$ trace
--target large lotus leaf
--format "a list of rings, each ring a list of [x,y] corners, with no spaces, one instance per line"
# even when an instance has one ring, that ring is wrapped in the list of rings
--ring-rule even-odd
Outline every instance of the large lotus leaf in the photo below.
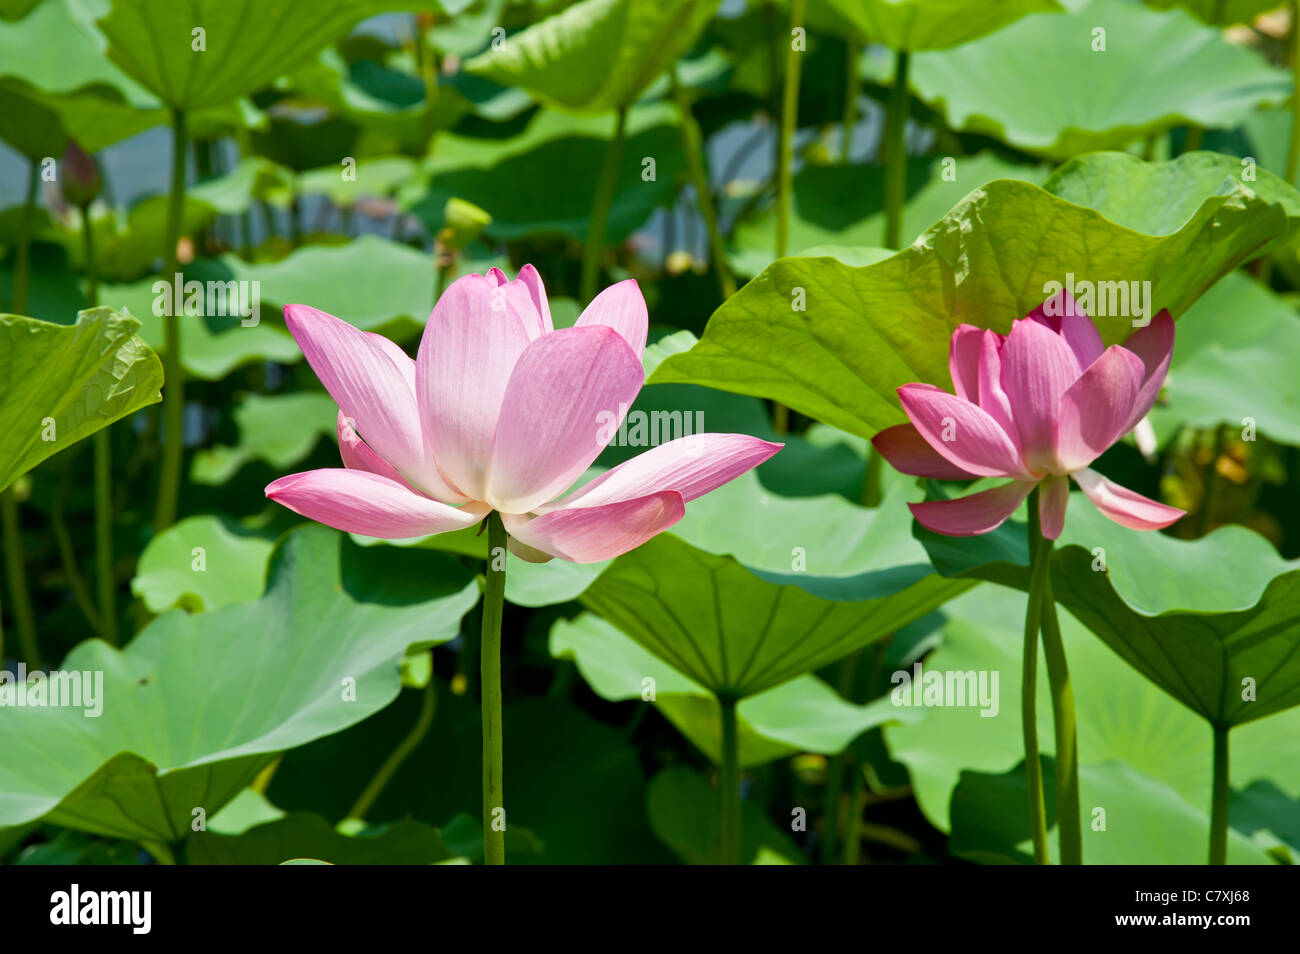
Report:
[[[102,712],[90,718],[79,708],[0,707],[0,732],[6,740],[4,761],[0,765],[0,829],[37,819],[110,836],[174,844],[188,834],[195,808],[213,815],[279,753],[348,727],[388,705],[400,692],[400,660],[409,647],[437,644],[457,635],[460,619],[478,600],[478,587],[470,573],[443,555],[403,553],[399,561],[359,550],[334,531],[311,524],[285,536],[273,561],[267,593],[259,600],[192,615],[177,610],[158,617],[120,652],[98,639],[81,643],[65,660],[60,671],[103,671]]]
[[[809,256],[809,250],[822,246],[872,247],[881,245],[884,227],[883,194],[884,171],[881,165],[835,165],[807,165],[794,176],[788,248],[791,256]],[[941,218],[976,187],[998,178],[1022,179],[1040,184],[1047,175],[1044,167],[1013,164],[986,152],[967,158],[913,159],[908,166],[908,199],[904,210],[902,235],[909,242]],[[733,232],[731,262],[737,273],[755,276],[775,260],[775,206],[740,221]]]
[[[955,46],[1000,29],[1028,14],[1059,11],[1062,7],[1054,0],[1001,0],[993,4],[986,0],[825,0],[838,14],[847,20],[870,42],[883,44],[893,50],[906,51],[939,50]]]
[[[299,812],[255,827],[236,835],[204,831],[193,836],[186,846],[186,861],[190,864],[226,865],[276,865],[296,858],[314,858],[329,864],[390,864],[425,865],[451,860],[454,856],[444,843],[437,829],[417,821],[405,820],[373,828],[351,836],[340,833],[318,814]]]
[[[941,647],[922,660],[926,673],[985,672],[998,675],[998,715],[986,718],[980,708],[967,706],[926,707],[922,721],[884,727],[884,737],[892,756],[906,765],[921,812],[940,830],[955,832],[957,805],[952,802],[963,772],[999,775],[1012,771],[1024,761],[1020,714],[1020,682],[1025,596],[1005,589],[982,587],[951,602],[943,611],[948,617]],[[1064,610],[1059,615],[1074,691],[1081,774],[1114,761],[1124,762],[1152,784],[1169,787],[1184,804],[1170,803],[1171,816],[1194,810],[1201,818],[1201,834],[1193,839],[1199,862],[1208,838],[1208,815],[1212,784],[1212,733],[1203,721],[1143,679]],[[1300,712],[1293,711],[1234,730],[1231,742],[1231,785],[1240,791],[1256,780],[1269,780],[1293,797],[1300,792]],[[1044,662],[1040,653],[1037,702],[1039,744],[1044,755],[1054,752],[1051,701]],[[1085,838],[1104,837],[1087,831],[1093,805],[1107,808],[1109,835],[1133,827],[1117,816],[1107,800],[1089,801],[1086,784],[1084,794]],[[1102,853],[1123,852],[1123,845],[1109,845]],[[1085,843],[1085,860],[1095,860]],[[1008,805],[1018,813],[1023,801]],[[1130,855],[1128,861],[1150,860]]]
[[[435,130],[451,128],[471,109],[471,104],[450,79],[440,75],[436,95],[431,105],[427,98],[423,80],[417,75],[388,68],[371,60],[362,60],[349,66],[336,50],[327,49],[314,61],[294,71],[287,81],[293,89],[325,104],[337,115],[354,122],[368,132],[386,137],[395,147],[423,154],[429,137]]]
[[[283,325],[281,306],[294,303],[311,304],[365,329],[398,338],[409,337],[421,330],[432,306],[435,285],[432,258],[410,247],[375,236],[363,236],[340,247],[311,246],[300,249],[281,261],[262,264],[249,263],[234,255],[199,261],[185,268],[182,282],[204,282],[203,309],[216,310],[208,302],[208,283],[238,282],[241,296],[258,293],[259,320],[233,315],[202,315],[182,288],[186,317],[180,320],[182,363],[188,372],[207,380],[219,380],[235,367],[264,359],[290,364],[301,359],[301,352]],[[154,311],[176,295],[153,290],[157,277],[134,283],[101,287],[100,300],[127,309],[143,321],[142,336],[157,348],[163,347],[165,319]]]
[[[503,43],[466,63],[466,70],[505,85],[522,87],[546,103],[573,110],[602,111],[631,105],[660,73],[675,63],[692,46],[719,6],[719,0],[661,0],[651,3],[629,3],[622,0],[583,0],[505,39]]]
[[[104,307],[81,312],[75,325],[57,325],[17,315],[0,315],[0,418],[5,424],[0,441],[0,488],[4,488],[44,459],[142,407],[159,401],[163,377],[161,363],[137,332],[140,322]]]
[[[571,659],[594,692],[610,701],[640,700],[653,703],[684,735],[715,763],[720,761],[721,745],[720,710],[713,694],[654,655],[600,617],[586,612],[573,621],[559,619],[550,630],[550,652],[556,658]],[[862,707],[846,701],[818,677],[808,674],[740,701],[737,709],[740,764],[754,766],[803,751],[833,754],[841,752],[861,733],[889,720],[912,717],[912,711],[895,709],[884,699]],[[654,698],[645,698],[650,687]]]
[[[648,785],[646,811],[655,834],[687,864],[718,864],[720,856],[720,811],[718,790],[697,773],[683,765],[661,770]],[[774,863],[765,859],[771,855],[784,864],[804,863],[804,856],[788,835],[775,826],[756,799],[742,802],[741,845],[740,857],[743,863]]]
[[[4,89],[19,94],[48,118],[53,115],[62,135],[73,131],[80,146],[93,152],[166,120],[161,102],[102,56],[101,39],[86,25],[76,0],[45,0],[17,23],[0,22],[0,75],[5,76]],[[12,100],[5,98],[5,108],[0,110],[0,129],[7,129],[17,117]],[[38,154],[60,156],[62,147]],[[37,131],[17,129],[28,140]],[[38,155],[27,149],[20,149],[30,155]]]
[[[92,219],[96,243],[96,266],[101,279],[134,279],[151,271],[166,240],[168,196],[152,194],[134,204],[123,223],[115,214]],[[182,210],[182,234],[192,235],[221,215],[234,215],[248,210],[255,199],[276,199],[289,193],[293,181],[289,171],[262,157],[250,157],[242,161],[228,173],[187,187]],[[55,234],[67,249],[70,259],[80,267],[83,261],[83,238],[79,229],[59,230]]]
[[[1083,827],[1082,851],[1088,865],[1185,865],[1204,864],[1209,820],[1205,808],[1191,805],[1164,783],[1149,778],[1122,761],[1080,766],[1079,775],[1080,799],[1088,814]],[[952,797],[952,834],[948,843],[950,853],[985,864],[1033,863],[1025,772],[1022,765],[1000,775],[965,771]],[[1245,835],[1229,829],[1227,864],[1271,864],[1269,856]],[[1055,792],[1044,794],[1050,806]]]
[[[1295,446],[1300,445],[1300,381],[1295,372],[1295,355],[1300,354],[1300,318],[1291,304],[1239,271],[1226,276],[1197,301],[1179,321],[1176,345],[1162,399],[1149,416],[1159,435],[1169,435],[1182,425],[1204,428],[1223,423],[1239,429],[1252,420],[1260,432],[1273,439]]]
[[[1074,494],[1053,561],[1054,596],[1137,670],[1189,708],[1217,726],[1240,725],[1300,704],[1300,561],[1284,561],[1265,538],[1241,526],[1226,526],[1196,541],[1184,541],[1164,534],[1132,532],[1105,518],[1080,494]],[[1025,589],[1028,577],[1024,524],[1011,520],[992,533],[970,538],[944,537],[918,527],[917,532],[940,573],[963,577],[977,577]]]
[[[265,536],[242,530],[230,520],[221,516],[199,515],[186,518],[151,538],[141,554],[131,586],[133,594],[141,599],[151,613],[158,614],[175,607],[191,611],[212,610],[229,604],[255,601],[264,591],[268,564],[275,542]]]
[[[86,7],[100,16],[96,23],[108,41],[108,58],[172,107],[184,110],[226,104],[265,85],[330,43],[368,15],[390,9],[413,8],[413,4],[344,0],[192,0],[184,4],[160,0],[83,0]]]
[[[876,510],[857,508],[838,497],[783,499],[761,492],[751,474],[693,503],[686,517],[670,532],[615,560],[582,595],[581,600],[679,671],[716,694],[747,697],[817,669],[922,616],[961,591],[941,582],[902,539],[897,513],[904,510],[905,487],[889,494]],[[707,499],[713,506],[696,507]]]
[[[653,382],[690,382],[774,399],[817,419],[863,437],[905,420],[896,396],[896,387],[918,380],[949,388],[948,349],[951,332],[963,322],[1007,333],[1012,323],[1043,302],[1046,283],[1080,283],[1151,282],[1151,311],[1167,308],[1177,317],[1221,276],[1294,231],[1296,220],[1279,201],[1270,201],[1234,181],[1201,198],[1193,215],[1171,232],[1137,232],[1025,182],[999,179],[975,191],[909,248],[882,262],[856,269],[829,258],[790,258],[777,261],[720,307],[693,350],[666,358],[653,375]],[[1132,330],[1132,319],[1098,314],[1099,331],[1107,344],[1122,342]],[[1160,209],[1163,195],[1134,197]],[[1121,311],[1112,295],[1106,312]]]
[[[486,234],[504,241],[528,236],[562,234],[584,241],[591,212],[593,183],[598,179],[615,121],[612,116],[568,116],[553,110],[540,110],[523,131],[508,139],[487,139],[447,133],[439,138],[435,154],[425,165],[426,180],[402,191],[402,206],[418,216],[432,232],[442,227],[446,200],[455,197],[474,203],[493,216]],[[618,243],[642,226],[656,207],[673,204],[677,178],[684,166],[677,114],[671,104],[659,103],[636,107],[629,112],[626,135],[607,227],[607,240]]]
[[[267,396],[250,393],[234,411],[233,416],[239,429],[239,443],[234,446],[222,445],[206,448],[194,456],[190,476],[197,484],[222,485],[247,463],[257,460],[283,471],[307,457],[322,436],[331,437],[337,433],[338,407],[327,393],[314,391],[305,391]]]
[[[661,863],[668,860],[645,823],[645,782],[635,748],[628,743],[622,728],[597,721],[563,699],[535,696],[506,704],[503,715],[506,776],[507,856],[509,863]],[[366,816],[374,821],[410,817],[441,827],[449,845],[452,841],[448,819],[462,813],[481,818],[481,722],[476,694],[456,695],[445,682],[437,681],[436,711],[430,731],[402,764]],[[331,818],[341,818],[396,745],[409,733],[421,707],[420,693],[407,692],[390,708],[346,731],[287,754],[267,792],[275,804],[292,811],[312,810]],[[511,833],[527,830],[541,846],[528,854],[511,851]],[[338,772],[338,765],[350,766],[347,775]]]
[[[1119,152],[1099,152],[1076,158],[1056,168],[1043,185],[1044,189],[1072,203],[1096,210],[1110,221],[1138,232],[1156,235],[1170,235],[1194,218],[1208,197],[1235,190],[1238,186],[1265,202],[1279,206],[1288,217],[1292,231],[1300,226],[1300,195],[1286,180],[1229,155],[1196,151],[1162,162],[1146,162],[1131,154]]]
[[[942,112],[953,129],[992,136],[1019,148],[1059,160],[1091,150],[1120,148],[1136,139],[1180,125],[1230,129],[1255,107],[1285,103],[1292,91],[1289,77],[1251,50],[1229,43],[1217,29],[1202,25],[1182,9],[1159,12],[1125,0],[1094,0],[1065,13],[1031,15],[1000,31],[947,51],[916,54],[909,77],[918,97]]]

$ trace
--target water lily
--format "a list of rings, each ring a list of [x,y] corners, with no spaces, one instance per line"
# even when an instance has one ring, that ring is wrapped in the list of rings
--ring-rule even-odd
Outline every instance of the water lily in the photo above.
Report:
[[[338,529],[381,538],[410,538],[470,527],[496,511],[508,532],[510,550],[528,561],[601,562],[634,548],[683,518],[685,503],[747,472],[783,446],[743,434],[694,434],[656,446],[562,497],[605,447],[644,382],[642,360],[647,338],[647,308],[635,280],[605,288],[589,305],[572,328],[555,329],[540,275],[528,264],[512,282],[497,268],[453,281],[434,307],[414,361],[392,342],[304,304],[285,307],[286,324],[322,383],[339,406],[338,433],[343,466],[280,477],[266,488],[267,496],[303,515]]]
[[[1130,336],[1123,346],[1105,347],[1095,324],[1064,290],[1013,324],[1007,336],[963,324],[951,335],[949,367],[955,394],[922,382],[899,387],[899,398],[911,422],[883,430],[872,441],[877,450],[901,473],[940,479],[1007,477],[1010,483],[962,497],[908,505],[919,523],[933,531],[953,536],[971,536],[996,529],[1029,497],[1027,540],[1030,564],[1022,662],[1022,720],[1031,835],[1037,864],[1049,863],[1045,803],[1037,738],[1036,689],[1038,639],[1040,632],[1052,691],[1058,828],[1062,864],[1082,864],[1077,742],[1072,688],[1053,595],[1050,552],[1064,525],[1071,478],[1102,513],[1125,527],[1142,530],[1162,529],[1185,513],[1113,483],[1089,467],[1106,449],[1141,423],[1160,394],[1174,345],[1174,322],[1166,310]]]
[[[956,394],[922,383],[906,384],[897,390],[910,422],[884,430],[875,436],[872,444],[897,469],[906,474],[943,479],[1007,476],[1009,484],[951,500],[931,501],[910,505],[915,518],[925,527],[945,535],[966,536],[989,532],[1002,524],[1037,487],[1042,535],[1055,541],[1064,526],[1071,478],[1102,513],[1125,527],[1142,530],[1163,529],[1185,514],[1108,480],[1090,467],[1097,457],[1141,422],[1156,400],[1167,373],[1174,341],[1174,321],[1164,310],[1122,344],[1105,348],[1096,326],[1066,292],[1060,292],[1013,325],[1008,336],[962,324],[951,335],[949,367]]]

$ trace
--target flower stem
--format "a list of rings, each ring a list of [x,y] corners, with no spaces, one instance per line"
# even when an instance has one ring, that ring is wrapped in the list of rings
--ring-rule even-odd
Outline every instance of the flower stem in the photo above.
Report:
[[[1213,787],[1209,858],[1209,865],[1226,865],[1230,791],[1229,782],[1229,749],[1228,728],[1215,726],[1213,732]]]
[[[909,55],[907,51],[897,51],[895,74],[889,103],[883,143],[885,166],[885,221],[884,244],[886,248],[897,249],[901,245],[902,219],[906,189],[907,156],[904,137],[908,108],[907,82]]]
[[[2,528],[4,557],[13,609],[13,613],[17,626],[20,646],[29,668],[34,669],[42,666],[36,634],[33,611],[28,591],[19,523],[19,511],[13,485],[0,492],[0,524]]]
[[[722,735],[722,758],[719,775],[721,814],[721,830],[719,864],[736,865],[741,863],[741,819],[739,753],[736,705],[736,698],[719,698]]]
[[[416,721],[409,733],[398,743],[363,791],[347,814],[348,819],[363,820],[396,771],[427,734],[432,724],[436,709],[435,679],[431,676],[428,683],[422,691],[422,705]]]
[[[777,162],[777,215],[776,258],[784,257],[787,251],[792,195],[792,150],[794,134],[797,124],[798,103],[802,60],[801,51],[795,48],[793,32],[803,26],[806,8],[806,0],[792,0],[785,73],[784,79]]]
[[[30,244],[32,224],[39,187],[39,167],[36,161],[31,161],[30,166],[28,188],[24,204],[19,218],[15,243],[15,252],[10,311],[15,314],[25,314],[30,280]]]
[[[621,162],[626,129],[627,106],[623,106],[617,112],[614,136],[607,147],[596,190],[582,262],[580,278],[580,297],[582,305],[586,305],[595,297],[601,256],[609,213],[616,187],[618,170]]]
[[[1036,688],[1038,631],[1042,616],[1042,605],[1045,581],[1049,580],[1050,543],[1041,533],[1038,508],[1039,490],[1035,488],[1029,498],[1028,542],[1031,555],[1031,575],[1024,633],[1022,684],[1022,722],[1031,829],[1036,864],[1048,864],[1047,836],[1041,766],[1037,737]]]
[[[861,91],[861,80],[858,68],[858,63],[862,50],[862,44],[855,39],[848,39],[846,43],[846,83],[839,159],[841,164],[849,164],[851,160],[852,136],[858,117],[858,101]]]
[[[184,384],[180,352],[180,314],[164,317],[165,332],[163,362],[164,371],[162,456],[153,532],[157,534],[174,523],[177,510],[183,455]],[[178,243],[180,238],[185,190],[186,136],[185,113],[177,108],[172,116],[172,156],[171,187],[165,233],[163,281],[171,282],[178,265]],[[180,311],[179,302],[174,302],[174,311]]]
[[[1291,101],[1292,120],[1286,170],[1287,183],[1295,184],[1298,170],[1300,172],[1300,3],[1293,1],[1290,6],[1292,15],[1290,61],[1295,89]]]
[[[118,645],[113,552],[112,546],[112,452],[109,426],[95,432],[93,439],[96,573],[98,596],[98,617],[100,621],[100,635],[112,645]],[[88,306],[97,307],[97,272],[93,231],[91,223],[89,202],[82,207],[82,226]]]
[[[501,623],[503,614],[507,535],[499,514],[494,511],[488,517],[488,533],[489,543],[483,609],[480,652],[483,761],[483,828],[485,865],[505,865],[505,820],[504,815],[501,662]],[[498,827],[496,814],[499,809],[502,813]]]
[[[678,83],[674,72],[672,78],[673,93],[681,118],[681,132],[688,169],[695,189],[698,207],[706,226],[714,268],[721,295],[724,301],[736,292],[736,286],[728,265],[725,244],[719,229],[705,165],[705,152],[701,134],[685,91]]]
[[[1045,576],[1042,609],[1042,637],[1053,706],[1056,751],[1055,756],[1055,778],[1057,798],[1058,838],[1062,865],[1082,865],[1082,838],[1081,834],[1076,719],[1072,687],[1057,615],[1049,572]],[[1045,545],[1046,556],[1050,557],[1052,541],[1046,540]]]

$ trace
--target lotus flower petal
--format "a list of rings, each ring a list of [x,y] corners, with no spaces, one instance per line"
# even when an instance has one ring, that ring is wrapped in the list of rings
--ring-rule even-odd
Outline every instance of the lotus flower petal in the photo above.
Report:
[[[488,508],[475,504],[457,508],[413,492],[408,486],[368,471],[334,468],[309,471],[280,478],[266,487],[266,496],[308,518],[343,531],[389,539],[417,537],[473,526],[486,514]]]

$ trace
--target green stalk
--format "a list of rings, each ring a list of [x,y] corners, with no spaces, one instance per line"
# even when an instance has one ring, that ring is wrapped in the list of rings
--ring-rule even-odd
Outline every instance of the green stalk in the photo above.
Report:
[[[63,470],[52,504],[51,513],[51,524],[62,565],[75,601],[81,609],[92,629],[102,638],[103,630],[98,611],[77,565],[75,551],[64,515],[65,505],[75,453],[70,452],[64,455]]]
[[[153,529],[155,536],[174,522],[177,512],[183,454],[184,381],[180,357],[180,313],[164,319],[165,333],[163,363],[164,368],[162,457]],[[184,202],[186,142],[185,113],[174,108],[172,120],[172,154],[171,187],[165,235],[163,280],[172,283],[178,266],[177,247],[180,237]],[[181,312],[180,302],[173,302],[174,311]]]
[[[24,657],[32,669],[41,665],[33,612],[27,580],[19,527],[18,505],[12,484],[0,494],[0,521],[7,575],[20,644]],[[28,190],[18,226],[11,307],[14,314],[25,314],[30,274],[30,235],[39,184],[39,166],[33,159],[30,164]]]
[[[1213,732],[1213,785],[1209,859],[1210,865],[1225,865],[1227,856],[1227,839],[1229,823],[1229,802],[1230,798],[1229,775],[1229,728],[1215,726]]]
[[[725,865],[738,865],[741,861],[741,817],[739,751],[736,708],[737,699],[719,697],[722,738],[722,761],[719,767],[719,779],[721,814],[721,829],[719,863]]]
[[[1286,178],[1289,183],[1295,185],[1300,165],[1300,3],[1291,2],[1292,19],[1290,56],[1293,82],[1293,95],[1291,100],[1292,122],[1286,170]]]
[[[480,665],[481,670],[483,769],[483,829],[485,865],[505,865],[505,831],[492,829],[495,810],[504,809],[501,662],[501,626],[504,601],[506,532],[499,513],[493,511],[488,517],[488,555],[482,619]],[[499,559],[501,569],[494,568]]]
[[[584,247],[580,278],[580,298],[583,305],[587,304],[595,297],[599,271],[600,259],[606,231],[607,221],[617,182],[617,175],[623,152],[626,128],[627,106],[618,108],[614,135],[606,150],[595,194],[586,242]]]
[[[704,163],[705,153],[701,133],[684,90],[678,83],[674,72],[672,79],[674,97],[681,116],[681,133],[689,172],[695,188],[699,209],[706,226],[712,256],[720,292],[724,301],[736,292],[736,285],[727,262],[725,243],[720,232]]]
[[[1059,848],[1062,865],[1082,865],[1082,840],[1080,810],[1076,721],[1072,687],[1057,615],[1049,572],[1045,575],[1042,610],[1042,637],[1053,706],[1056,751],[1055,764]],[[1050,557],[1053,541],[1047,540],[1044,546],[1046,557]]]
[[[100,621],[100,635],[112,645],[118,645],[112,542],[112,453],[109,427],[104,427],[95,433],[93,438],[96,572],[98,595],[98,617]],[[97,272],[89,203],[82,207],[82,224],[88,303],[93,309],[97,304]]]
[[[353,805],[346,817],[350,819],[363,820],[396,771],[426,736],[432,724],[436,710],[435,680],[432,676],[422,691],[422,705],[414,726],[389,755]]]
[[[1038,508],[1039,490],[1036,486],[1029,498],[1028,542],[1031,555],[1031,575],[1024,634],[1022,684],[1022,722],[1031,829],[1036,864],[1048,864],[1046,817],[1037,734],[1036,689],[1038,630],[1042,617],[1044,589],[1049,580],[1050,544],[1042,535]]]
[[[852,763],[853,779],[850,791],[848,824],[846,829],[841,862],[847,866],[855,866],[860,863],[862,834],[862,817],[866,802],[865,774],[861,766]]]
[[[847,58],[845,96],[840,147],[840,164],[849,164],[851,157],[852,134],[858,118],[857,101],[861,92],[861,79],[858,69],[858,63],[862,48],[861,44],[853,39],[847,41],[846,54]]]
[[[889,103],[883,142],[885,165],[885,221],[884,242],[885,248],[896,249],[901,245],[902,221],[906,190],[907,159],[904,136],[908,110],[907,80],[910,55],[905,51],[897,51],[896,56],[895,76]]]
[[[803,26],[806,9],[806,0],[792,0],[791,9],[789,44],[787,50],[777,160],[777,213],[776,257],[784,257],[787,250],[792,197],[792,151],[794,132],[797,125],[798,102],[802,60],[800,52],[794,49],[793,31]]]
[[[36,669],[42,665],[38,646],[33,612],[27,585],[19,524],[18,504],[14,495],[14,489],[11,485],[0,494],[0,524],[2,528],[4,556],[14,615],[17,625],[20,646],[30,669]]]

